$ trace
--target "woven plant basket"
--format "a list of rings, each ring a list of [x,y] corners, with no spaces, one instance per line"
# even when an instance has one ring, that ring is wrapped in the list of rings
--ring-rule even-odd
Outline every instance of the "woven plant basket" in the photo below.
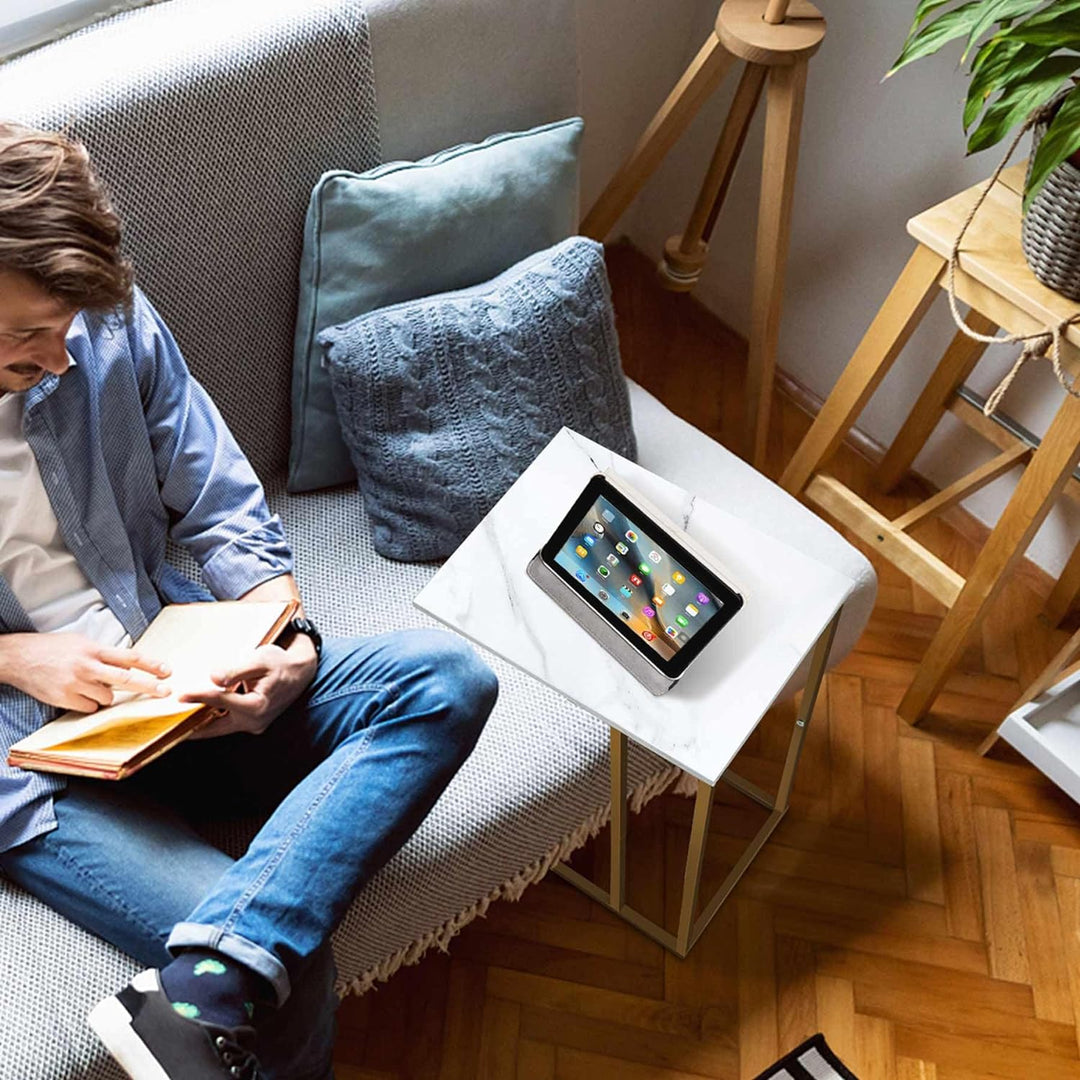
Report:
[[[1054,170],[1032,203],[1022,223],[1022,245],[1025,258],[1038,279],[1047,286],[1072,300],[1080,300],[1080,170],[1066,160]],[[1034,161],[1035,153],[1051,121],[1053,108],[1047,110],[1033,128],[1033,142],[1030,162]]]

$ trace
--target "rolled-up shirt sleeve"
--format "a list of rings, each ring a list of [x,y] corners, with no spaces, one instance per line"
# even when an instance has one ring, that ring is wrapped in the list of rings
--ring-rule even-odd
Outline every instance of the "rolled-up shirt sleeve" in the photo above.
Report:
[[[133,312],[127,323],[145,417],[154,455],[161,500],[171,516],[170,537],[193,554],[211,591],[218,599],[235,599],[266,580],[292,572],[293,559],[279,518],[269,512],[260,481],[206,391],[191,374],[170,331],[144,295],[136,289]]]

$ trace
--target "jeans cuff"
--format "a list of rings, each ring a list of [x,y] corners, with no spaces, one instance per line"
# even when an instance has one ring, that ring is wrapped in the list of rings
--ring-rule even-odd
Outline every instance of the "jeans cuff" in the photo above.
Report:
[[[180,950],[190,948],[204,948],[217,951],[243,965],[263,978],[272,986],[278,1007],[284,1004],[290,993],[290,982],[286,969],[276,957],[264,948],[239,935],[222,930],[218,927],[196,923],[184,922],[175,925],[166,943],[166,948],[174,955]]]

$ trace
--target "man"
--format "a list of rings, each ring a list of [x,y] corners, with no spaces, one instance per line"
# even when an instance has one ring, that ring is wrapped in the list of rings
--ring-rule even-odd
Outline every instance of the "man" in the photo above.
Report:
[[[322,642],[310,620],[298,619],[281,643],[261,647],[188,698],[224,710],[221,717],[130,779],[117,784],[0,767],[0,869],[53,907],[147,964],[149,969],[93,1010],[89,1022],[132,1078],[323,1080],[332,1075],[334,973],[328,939],[355,894],[413,833],[474,745],[498,692],[494,676],[457,638],[430,630]],[[64,709],[95,710],[121,690],[168,693],[168,660],[130,648],[164,603],[200,599],[273,600],[298,596],[281,524],[266,508],[260,484],[207,395],[189,373],[169,332],[139,289],[120,250],[120,224],[81,146],[64,136],[0,125],[0,752]],[[192,822],[257,811],[270,815],[244,855],[235,862],[200,838]],[[194,553],[212,597],[163,561],[167,534]]]

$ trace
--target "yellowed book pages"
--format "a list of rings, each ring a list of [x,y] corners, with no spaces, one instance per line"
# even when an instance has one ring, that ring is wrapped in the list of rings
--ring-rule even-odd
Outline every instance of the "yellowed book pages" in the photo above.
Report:
[[[129,693],[118,693],[115,704],[90,714],[68,711],[11,747],[12,755],[54,755],[114,766],[120,766],[203,707],[178,700],[183,693],[211,686],[210,673],[228,669],[248,656],[262,642],[275,638],[297,605],[293,602],[233,602],[169,605],[162,610],[135,646],[141,654],[168,664],[173,672],[166,681],[172,692],[164,699]]]

